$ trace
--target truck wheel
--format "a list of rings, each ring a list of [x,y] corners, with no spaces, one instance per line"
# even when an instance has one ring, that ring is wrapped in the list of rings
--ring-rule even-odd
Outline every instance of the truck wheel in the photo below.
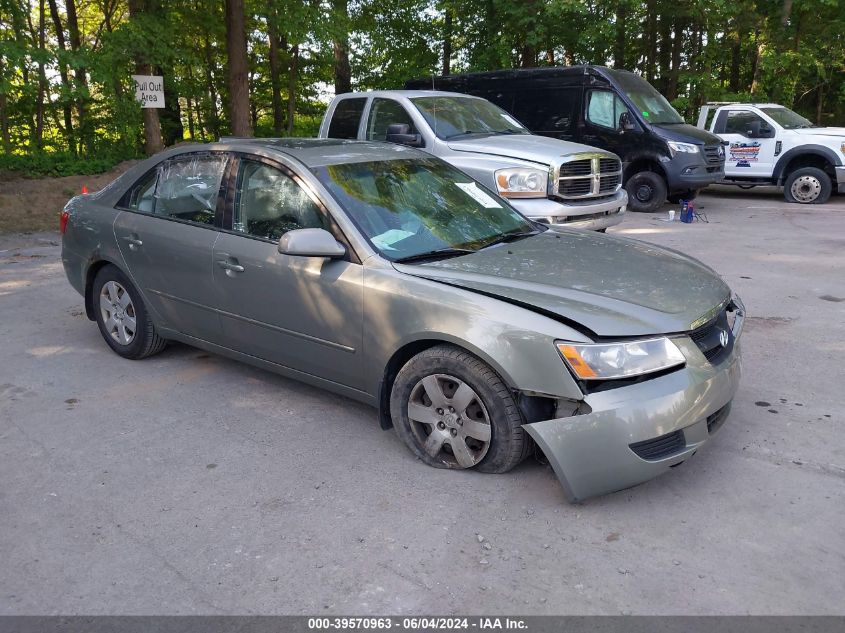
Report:
[[[829,176],[823,170],[813,167],[803,167],[792,172],[787,176],[784,186],[784,195],[787,202],[795,202],[803,204],[823,204],[830,198],[832,186]]]
[[[643,171],[635,174],[629,178],[625,186],[629,198],[628,209],[635,212],[654,212],[665,202],[667,193],[667,184],[659,174],[649,171]]]

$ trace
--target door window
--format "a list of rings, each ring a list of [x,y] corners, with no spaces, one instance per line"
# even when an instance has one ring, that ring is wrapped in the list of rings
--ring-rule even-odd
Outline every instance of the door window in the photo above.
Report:
[[[587,114],[587,120],[595,125],[613,129],[622,129],[619,122],[620,116],[623,112],[628,112],[627,108],[620,98],[612,92],[604,90],[593,90],[588,93]]]
[[[163,162],[158,169],[158,180],[155,192],[154,214],[206,225],[214,225],[218,198],[223,174],[228,157],[225,153],[197,154],[182,156]]]
[[[155,205],[155,187],[157,182],[158,170],[153,170],[132,187],[123,197],[117,206],[123,208],[145,213],[152,213]]]
[[[287,231],[304,228],[327,228],[325,217],[320,208],[304,189],[292,178],[277,168],[254,160],[242,160],[237,180],[233,230],[263,239],[276,241]]]
[[[409,125],[411,129],[411,133],[415,133],[413,121],[408,113],[402,105],[395,101],[390,99],[377,99],[373,100],[368,119],[367,126],[367,140],[385,141],[388,126],[394,124],[405,124]]]
[[[534,132],[566,134],[572,133],[576,121],[581,89],[574,87],[569,89],[531,89],[518,92],[515,97],[513,111],[515,116]]]
[[[767,126],[762,118],[753,112],[735,110],[727,111],[727,116],[724,122],[724,131],[721,133],[732,134],[737,134],[748,137],[754,137],[759,136],[761,128]]]
[[[328,135],[329,138],[343,139],[356,139],[358,134],[359,125],[366,101],[366,98],[351,98],[349,99],[344,99],[338,102],[333,113],[329,128]]]

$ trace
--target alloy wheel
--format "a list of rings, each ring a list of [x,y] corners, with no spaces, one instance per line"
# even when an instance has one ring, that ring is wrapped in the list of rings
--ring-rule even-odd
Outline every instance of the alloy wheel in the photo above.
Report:
[[[106,331],[117,343],[124,346],[131,344],[135,337],[137,325],[135,308],[128,292],[120,283],[112,280],[102,286],[99,302],[102,320]]]
[[[408,404],[408,416],[414,438],[428,455],[442,461],[454,468],[471,468],[480,462],[488,451],[492,435],[492,428],[488,412],[477,393],[465,382],[453,376],[445,374],[433,374],[423,378],[412,388]]]

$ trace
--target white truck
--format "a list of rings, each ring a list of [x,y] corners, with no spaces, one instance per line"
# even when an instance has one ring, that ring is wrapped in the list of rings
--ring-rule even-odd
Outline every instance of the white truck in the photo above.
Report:
[[[726,145],[725,179],[722,184],[731,184],[746,188],[761,185],[783,186],[786,201],[806,204],[827,202],[832,192],[845,193],[845,127],[817,127],[800,115],[783,106],[775,104],[711,103],[702,107],[698,120],[698,128],[707,129],[722,138]]]

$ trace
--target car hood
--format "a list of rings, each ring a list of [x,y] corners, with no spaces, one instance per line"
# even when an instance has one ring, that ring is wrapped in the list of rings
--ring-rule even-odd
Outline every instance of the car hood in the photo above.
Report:
[[[696,260],[680,253],[634,240],[605,236],[574,230],[548,231],[513,243],[494,246],[469,255],[419,265],[395,264],[396,269],[401,272],[468,289],[559,316],[584,328],[599,337],[625,337],[684,332],[699,326],[730,299],[730,289],[715,272]]]
[[[820,136],[841,137],[845,137],[845,128],[841,127],[822,127],[818,128],[802,128],[790,130],[792,132],[802,136]]]
[[[722,143],[722,139],[707,130],[701,129],[689,124],[651,124],[653,129],[664,139],[695,144],[718,145]]]
[[[449,141],[448,145],[451,150],[519,159],[550,165],[560,163],[563,158],[575,153],[588,152],[599,152],[610,156],[614,154],[589,146],[532,134],[517,134],[515,135],[495,135],[464,138]]]

